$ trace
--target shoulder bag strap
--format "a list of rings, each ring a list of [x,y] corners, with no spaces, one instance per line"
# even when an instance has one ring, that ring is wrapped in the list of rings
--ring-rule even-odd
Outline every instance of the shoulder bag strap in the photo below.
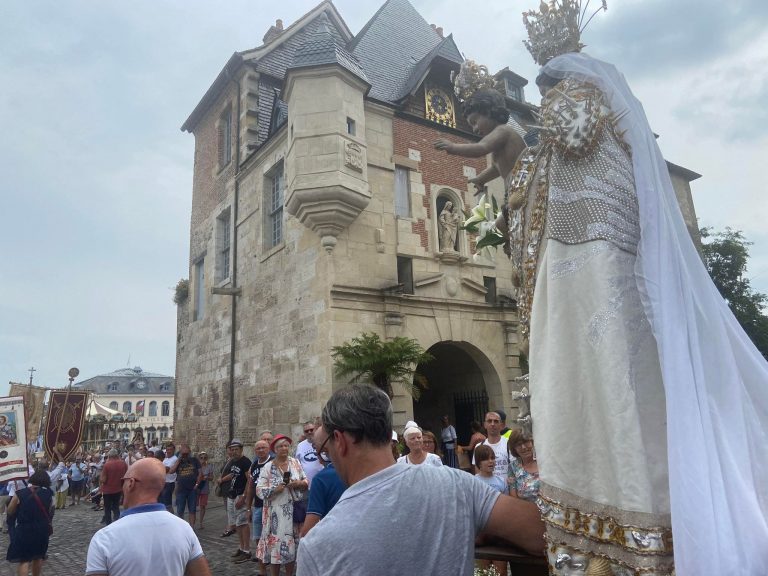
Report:
[[[30,490],[33,498],[40,509],[44,515],[50,527],[51,522],[50,517],[38,495],[35,490]]]

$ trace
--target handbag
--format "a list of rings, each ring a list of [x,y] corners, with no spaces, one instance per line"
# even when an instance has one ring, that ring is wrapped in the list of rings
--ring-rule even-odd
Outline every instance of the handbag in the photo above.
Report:
[[[299,524],[303,523],[305,521],[307,512],[307,501],[301,497],[297,499],[293,489],[289,489],[290,495],[292,500],[293,510],[293,522]]]
[[[31,491],[32,496],[45,517],[48,525],[48,532],[49,536],[53,534],[53,528],[50,517],[38,495],[37,495],[35,490]]]
[[[302,499],[293,499],[293,522],[299,524],[304,522],[306,518],[307,510],[307,504],[306,500]]]

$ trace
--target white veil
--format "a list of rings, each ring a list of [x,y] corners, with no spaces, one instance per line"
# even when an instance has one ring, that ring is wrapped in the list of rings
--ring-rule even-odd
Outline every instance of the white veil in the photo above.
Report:
[[[635,273],[643,303],[657,342],[666,396],[671,507],[676,574],[685,575],[768,575],[768,364],[745,334],[711,280],[691,240],[679,208],[667,168],[642,108],[615,67],[582,53],[569,53],[552,59],[541,71],[559,80],[567,76],[592,83],[604,92],[615,114],[627,113],[619,122],[618,131],[627,130],[624,138],[630,145],[639,206],[641,234]]]

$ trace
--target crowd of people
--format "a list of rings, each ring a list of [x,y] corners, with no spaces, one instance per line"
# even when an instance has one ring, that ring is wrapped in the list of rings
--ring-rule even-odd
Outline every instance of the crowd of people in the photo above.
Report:
[[[228,517],[220,537],[237,536],[237,547],[231,558],[234,563],[255,562],[255,574],[293,575],[300,543],[336,505],[348,486],[337,471],[327,449],[333,435],[326,431],[320,418],[304,423],[303,432],[295,448],[291,436],[264,431],[253,445],[253,459],[245,455],[243,442],[236,438],[227,443],[224,464],[216,467],[204,449],[194,455],[188,443],[167,441],[160,446],[156,440],[150,444],[108,445],[99,451],[78,453],[73,459],[50,462],[44,458],[30,464],[29,479],[0,483],[0,514],[11,535],[7,560],[18,564],[18,574],[40,574],[47,551],[53,515],[58,510],[88,502],[95,511],[103,511],[100,522],[106,526],[95,535],[88,552],[88,574],[97,574],[108,560],[111,574],[119,574],[120,558],[111,558],[110,543],[141,524],[149,529],[162,525],[190,554],[167,559],[169,570],[182,566],[193,574],[207,574],[208,568],[195,532],[205,529],[205,514],[211,492],[222,498]],[[472,435],[468,444],[461,447],[455,429],[444,416],[439,437],[410,420],[400,434],[393,430],[387,446],[392,461],[408,466],[458,468],[457,454],[474,454],[471,472],[497,492],[529,500],[535,499],[537,471],[532,440],[521,431],[504,427],[505,413],[500,410],[486,414],[484,429],[478,422],[471,423]],[[158,512],[171,513],[185,525],[183,529],[176,521],[149,522]],[[128,522],[115,522],[127,516]]]

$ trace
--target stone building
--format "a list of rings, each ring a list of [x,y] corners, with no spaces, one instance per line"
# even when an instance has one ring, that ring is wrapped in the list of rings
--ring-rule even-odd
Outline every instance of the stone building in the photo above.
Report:
[[[95,426],[105,428],[97,434],[91,434],[92,438],[85,438],[86,442],[99,439],[130,441],[137,431],[141,431],[148,444],[154,437],[160,441],[173,436],[175,377],[144,371],[139,367],[118,369],[112,372],[87,379],[73,385],[73,389],[91,391],[97,404],[118,412],[117,414],[102,410],[93,410],[89,430]]]
[[[234,435],[250,443],[262,429],[298,433],[300,423],[319,414],[324,401],[341,382],[334,378],[330,349],[365,331],[414,338],[435,356],[435,361],[419,368],[430,384],[418,402],[403,394],[394,398],[396,426],[413,417],[426,428],[437,428],[440,414],[448,414],[464,437],[471,419],[480,418],[487,408],[503,407],[514,415],[513,385],[520,372],[516,316],[510,266],[501,252],[495,261],[472,258],[473,239],[462,231],[440,245],[438,218],[448,202],[463,211],[476,204],[468,179],[486,167],[488,160],[453,157],[432,148],[440,136],[459,142],[477,141],[461,114],[451,88],[451,73],[457,71],[463,58],[452,37],[425,21],[407,0],[388,0],[355,36],[330,1],[323,2],[287,28],[279,20],[267,32],[260,47],[234,53],[181,128],[195,135],[195,148],[190,241],[190,292],[178,309],[176,438],[187,438],[195,449],[221,447]],[[513,126],[523,134],[532,117],[523,91],[527,81],[506,68],[496,75],[504,83]],[[501,203],[503,192],[499,178],[488,188]]]

